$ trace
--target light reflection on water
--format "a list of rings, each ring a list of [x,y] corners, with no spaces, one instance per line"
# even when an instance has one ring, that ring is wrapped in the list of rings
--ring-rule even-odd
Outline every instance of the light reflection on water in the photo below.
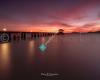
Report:
[[[44,44],[46,42],[45,37],[42,37],[41,39],[41,43]]]
[[[32,74],[40,74],[43,72],[47,72],[47,73],[51,72],[58,73],[58,74],[63,76],[63,75],[67,76],[76,77],[82,76],[80,77],[85,77],[85,79],[88,75],[89,77],[94,76],[94,77],[99,76],[100,70],[100,39],[99,34],[93,34],[81,35],[81,39],[80,40],[80,35],[76,34],[72,35],[68,35],[62,36],[64,35],[58,36],[57,36],[52,40],[50,42],[47,46],[47,49],[43,52],[39,51],[39,49],[38,48],[41,43],[45,43],[49,38],[45,37],[41,37],[38,39],[26,41],[13,42],[0,44],[0,77],[3,76],[10,76],[10,72],[11,73],[14,75],[14,79],[11,80],[17,79],[18,80],[25,80],[23,79],[31,80],[26,78],[27,77],[32,77],[33,79],[34,80],[34,75]],[[18,77],[21,77],[21,79],[18,79]]]
[[[5,78],[9,75],[10,75],[9,71],[10,73],[11,63],[11,48],[10,43],[3,43],[5,44],[1,44],[0,47],[0,72],[2,75],[6,75]]]
[[[30,52],[31,54],[34,53],[35,44],[34,40],[30,41],[29,42],[29,48],[28,46],[29,50],[29,54]]]
[[[35,42],[36,41],[32,40],[28,42],[28,53],[27,51],[28,58],[28,62],[29,60],[31,64],[35,53],[34,50],[35,52]]]

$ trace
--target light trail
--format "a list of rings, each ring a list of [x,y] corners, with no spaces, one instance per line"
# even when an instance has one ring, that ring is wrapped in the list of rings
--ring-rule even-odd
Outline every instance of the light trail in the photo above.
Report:
[[[56,35],[53,35],[52,38],[51,36],[47,42],[45,42],[45,45],[49,45],[47,44],[49,43],[54,39]]]
[[[55,33],[55,35],[54,35],[48,39],[45,43],[40,45],[39,48],[41,51],[45,51],[47,48],[47,46],[55,37],[57,33]]]
[[[51,37],[50,37],[48,41],[43,44],[48,45],[48,43],[50,43],[56,36],[58,32],[57,32]]]

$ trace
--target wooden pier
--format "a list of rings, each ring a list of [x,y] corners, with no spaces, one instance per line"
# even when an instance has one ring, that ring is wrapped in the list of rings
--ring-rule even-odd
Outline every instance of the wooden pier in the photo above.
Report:
[[[9,42],[13,40],[16,40],[14,41],[19,40],[31,40],[38,37],[45,37],[54,35],[56,33],[52,33],[38,32],[0,32],[0,42]]]

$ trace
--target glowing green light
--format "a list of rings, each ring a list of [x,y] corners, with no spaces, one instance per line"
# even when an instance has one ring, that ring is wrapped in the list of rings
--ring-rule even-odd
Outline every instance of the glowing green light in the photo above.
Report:
[[[47,47],[46,46],[45,44],[41,44],[39,47],[39,48],[41,51],[45,51]]]

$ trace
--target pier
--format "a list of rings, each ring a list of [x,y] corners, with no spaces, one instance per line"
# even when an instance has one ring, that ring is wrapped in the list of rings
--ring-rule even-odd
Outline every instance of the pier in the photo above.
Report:
[[[52,33],[42,32],[0,32],[0,42],[9,42],[13,40],[16,40],[14,41],[19,40],[31,40],[38,37],[45,37],[54,35],[56,33]]]

